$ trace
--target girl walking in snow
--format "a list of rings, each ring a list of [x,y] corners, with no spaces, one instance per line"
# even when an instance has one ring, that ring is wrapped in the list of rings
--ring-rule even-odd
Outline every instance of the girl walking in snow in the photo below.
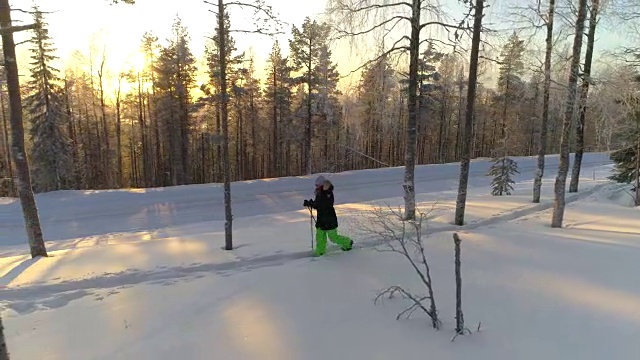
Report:
[[[351,250],[354,242],[348,237],[338,234],[337,230],[338,226],[338,221],[334,206],[333,184],[322,176],[319,176],[315,182],[315,200],[304,200],[304,206],[317,210],[317,220],[315,225],[316,229],[316,246],[314,256],[322,256],[326,250],[327,237],[334,243],[340,246],[342,250],[347,251]]]

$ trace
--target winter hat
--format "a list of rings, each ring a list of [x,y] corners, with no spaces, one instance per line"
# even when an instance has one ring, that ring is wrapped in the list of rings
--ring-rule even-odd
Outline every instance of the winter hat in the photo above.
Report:
[[[320,186],[324,185],[324,184],[326,180],[321,174],[315,181],[315,187]]]

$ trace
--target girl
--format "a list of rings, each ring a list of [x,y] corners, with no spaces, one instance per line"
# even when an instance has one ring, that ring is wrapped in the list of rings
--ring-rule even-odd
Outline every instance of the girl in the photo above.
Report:
[[[319,176],[315,182],[315,200],[305,200],[303,206],[316,209],[317,213],[316,230],[316,243],[315,256],[322,256],[326,250],[327,237],[334,243],[339,245],[343,251],[347,251],[351,250],[353,245],[353,240],[343,235],[339,235],[337,231],[338,225],[337,217],[334,206],[333,184],[322,176]]]

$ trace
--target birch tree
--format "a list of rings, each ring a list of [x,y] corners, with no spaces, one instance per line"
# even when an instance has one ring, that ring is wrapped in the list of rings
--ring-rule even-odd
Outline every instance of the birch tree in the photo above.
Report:
[[[568,86],[567,98],[565,104],[560,145],[560,155],[558,173],[556,177],[554,189],[555,197],[551,225],[551,227],[556,228],[562,227],[565,208],[566,181],[569,165],[569,141],[570,133],[577,97],[577,85],[582,46],[587,9],[587,0],[579,0],[577,19],[575,25],[575,31],[572,54]]]
[[[594,48],[595,36],[597,26],[600,7],[600,0],[591,0],[591,4],[589,12],[589,26],[587,34],[587,40],[582,82],[580,94],[579,112],[578,122],[576,128],[576,147],[572,171],[572,175],[568,192],[573,193],[578,191],[579,180],[582,161],[585,148],[584,132],[589,88],[592,81],[591,76],[591,72]]]
[[[22,106],[18,69],[16,58],[15,42],[13,36],[13,32],[34,28],[34,25],[20,26],[12,26],[11,11],[8,0],[0,0],[0,23],[4,61],[9,98],[10,118],[12,133],[12,154],[16,166],[17,184],[17,189],[21,204],[31,254],[33,258],[40,256],[46,257],[47,253],[43,237],[37,208],[33,191],[30,170],[25,148]]]
[[[472,44],[470,56],[469,77],[468,81],[466,110],[464,127],[465,141],[462,142],[462,154],[460,175],[454,223],[459,226],[464,225],[464,219],[466,203],[470,163],[472,149],[471,145],[473,137],[474,107],[475,108],[478,73],[478,66],[479,50],[481,39],[483,13],[485,5],[484,0],[477,0],[472,6],[474,22],[473,27]]]
[[[421,44],[438,41],[425,36],[424,32],[435,27],[458,30],[462,27],[464,20],[458,25],[452,25],[439,20],[444,15],[440,12],[440,8],[430,0],[391,1],[387,0],[327,0],[328,14],[333,17],[339,38],[356,38],[382,31],[388,34],[390,30],[403,26],[408,29],[409,35],[405,34],[396,39],[388,50],[384,51],[382,55],[386,55],[409,52],[408,90],[405,156],[405,168],[403,185],[405,208],[404,214],[407,220],[415,218],[415,173],[417,138],[417,116],[418,85],[419,81],[418,72]]]
[[[546,18],[541,15],[546,29],[544,69],[543,94],[543,104],[539,140],[537,167],[534,180],[533,193],[533,203],[539,203],[541,196],[542,179],[544,175],[545,161],[548,133],[550,92],[551,84],[551,62],[553,47],[554,17],[555,15],[555,0],[549,0],[549,5]],[[540,7],[541,0],[538,0],[538,6]]]
[[[279,32],[277,28],[274,32],[271,26],[279,26],[280,22],[276,18],[271,7],[266,4],[263,0],[254,0],[250,2],[218,0],[216,4],[205,0],[204,3],[214,6],[216,10],[209,10],[217,16],[217,29],[218,67],[218,86],[216,95],[218,107],[221,119],[222,135],[222,156],[224,184],[225,228],[225,250],[233,250],[232,231],[233,219],[231,201],[231,188],[230,184],[231,166],[229,159],[229,146],[228,113],[229,95],[227,85],[227,64],[229,60],[226,49],[228,49],[227,44],[228,34],[232,32],[240,32],[273,35]],[[225,26],[228,7],[233,5],[254,10],[254,18],[256,25],[253,30],[241,29],[235,30]]]
[[[2,320],[2,318],[0,315],[0,360],[9,360],[9,354],[4,334],[4,328]]]

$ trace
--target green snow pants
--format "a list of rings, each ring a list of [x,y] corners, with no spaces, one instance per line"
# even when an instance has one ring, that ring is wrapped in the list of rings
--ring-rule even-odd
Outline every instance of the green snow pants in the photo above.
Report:
[[[317,228],[316,231],[316,246],[314,256],[321,256],[326,252],[327,237],[334,243],[340,246],[344,250],[350,250],[352,246],[352,242],[350,238],[342,235],[338,235],[337,229],[329,230],[324,230]]]

